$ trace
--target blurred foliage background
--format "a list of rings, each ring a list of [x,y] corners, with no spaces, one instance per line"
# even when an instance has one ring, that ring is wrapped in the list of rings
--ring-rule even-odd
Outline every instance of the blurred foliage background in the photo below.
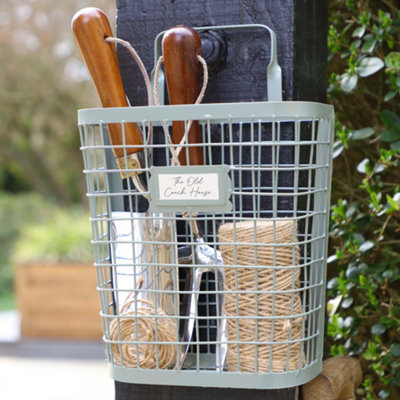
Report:
[[[84,191],[84,182],[81,177],[81,156],[77,150],[79,146],[76,124],[76,110],[79,108],[98,105],[93,89],[89,82],[85,68],[78,53],[71,33],[70,22],[74,13],[81,8],[90,5],[89,1],[67,0],[58,3],[50,0],[2,0],[0,7],[0,60],[1,64],[0,85],[0,189],[10,192],[35,191],[45,197],[66,206],[82,200]],[[103,7],[107,12],[111,22],[116,11],[114,2],[104,0],[95,2],[99,7]]]
[[[97,98],[73,39],[70,24],[75,11],[94,4],[86,0],[66,0],[59,2],[48,0],[1,0],[0,5],[0,243],[0,310],[15,307],[13,295],[14,262],[26,260],[28,256],[34,259],[65,261],[87,261],[87,241],[90,237],[84,182],[82,174],[82,159],[79,149],[79,137],[76,123],[77,117],[76,111],[80,108],[99,106]],[[106,11],[112,24],[115,20],[115,1],[96,0],[96,5]],[[73,229],[80,222],[81,229]],[[51,255],[49,247],[54,251]]]
[[[365,376],[358,395],[360,399],[400,399],[400,375],[400,178],[400,17],[398,0],[329,0],[329,75],[328,100],[336,109],[336,135],[331,217],[326,348],[325,356],[345,354],[357,357],[362,361]],[[18,255],[35,258],[45,253],[51,258],[59,257],[63,260],[87,257],[87,250],[74,248],[77,241],[82,242],[81,229],[67,229],[85,218],[84,181],[81,174],[82,165],[76,122],[77,108],[99,106],[98,102],[72,38],[70,22],[75,11],[92,4],[86,1],[66,0],[59,2],[48,0],[3,0],[0,4],[0,250],[0,309],[13,307],[12,293],[13,275],[12,260]],[[112,22],[115,13],[115,1],[96,0],[96,6],[104,9]],[[69,246],[57,245],[56,238],[61,230],[66,232]],[[49,252],[49,247],[58,249],[56,255]]]
[[[328,90],[329,101],[336,107],[336,134],[330,238],[331,254],[328,267],[328,318],[326,355],[339,355],[346,354],[360,358],[365,375],[362,388],[357,391],[362,399],[400,399],[400,273],[400,96],[400,20],[399,3],[395,0],[330,0],[330,24],[328,41],[330,84]]]

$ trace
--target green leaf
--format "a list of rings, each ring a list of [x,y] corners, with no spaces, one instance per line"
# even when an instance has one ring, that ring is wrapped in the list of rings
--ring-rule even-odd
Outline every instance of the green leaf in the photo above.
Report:
[[[365,263],[361,263],[359,266],[360,272],[362,272],[366,273],[368,270],[368,265]]]
[[[359,16],[359,20],[362,25],[366,25],[367,26],[370,24],[371,14],[369,11],[362,11],[362,12]],[[357,8],[355,4],[354,5],[355,1],[353,0],[351,0],[352,6],[352,10],[354,10],[354,12]],[[349,0],[348,3],[350,2]]]
[[[349,219],[356,213],[360,206],[358,203],[353,203],[351,204],[350,204],[345,214],[345,216],[348,220]]]
[[[342,308],[346,309],[350,307],[353,303],[353,298],[351,297],[346,297],[342,302],[341,304]]]
[[[377,39],[372,35],[368,35],[363,38],[366,39],[362,47],[362,52],[367,53],[372,53],[377,43]]]
[[[339,287],[339,283],[337,278],[333,278],[329,280],[327,284],[327,289],[335,289]]]
[[[383,389],[379,391],[378,395],[379,399],[387,399],[390,395],[390,391],[385,389]]]
[[[399,368],[400,366],[400,361],[395,361],[391,363],[393,369],[394,368]]]
[[[333,156],[332,154],[333,159],[337,158],[343,151],[344,149],[344,145],[339,141],[338,141],[334,143],[333,148]]]
[[[383,110],[381,113],[381,120],[384,125],[388,128],[392,130],[399,131],[400,133],[400,118],[398,115],[391,111],[387,110]]]
[[[390,91],[384,96],[384,100],[385,102],[389,101],[395,97],[397,93],[396,91]]]
[[[368,342],[367,350],[365,351],[363,355],[364,359],[369,360],[373,360],[379,357],[379,347],[376,343],[370,342]]]
[[[385,64],[386,64],[388,68],[396,69],[400,69],[400,52],[390,52],[385,58]]]
[[[359,247],[359,251],[362,253],[364,253],[370,250],[374,247],[375,247],[375,242],[374,242],[370,240],[365,242]]]
[[[332,255],[327,258],[327,264],[329,264],[337,260],[337,255],[335,254]]]
[[[356,28],[353,32],[352,36],[355,37],[361,38],[364,34],[366,30],[366,27],[364,26],[360,26]]]
[[[399,209],[399,203],[392,198],[388,193],[386,197],[387,199],[387,201],[393,210],[398,211]]]
[[[390,350],[393,356],[398,357],[400,356],[400,343],[393,343],[390,348]]]
[[[392,52],[388,54],[387,54],[385,58],[385,64],[387,68],[391,69],[395,69],[395,66],[396,62]]]
[[[360,173],[365,174],[369,172],[370,170],[369,160],[370,159],[366,158],[364,160],[360,162],[357,166],[357,171]]]
[[[361,46],[362,42],[360,39],[355,40],[352,44],[352,47],[355,49],[357,49]]]
[[[352,92],[350,91],[354,90],[357,85],[358,80],[358,76],[355,74],[346,73],[342,75],[342,76],[340,84],[341,90],[347,93]]]
[[[362,77],[367,77],[374,74],[375,73],[384,67],[384,61],[377,57],[368,57],[363,59],[360,63],[360,65],[356,68],[356,72]]]
[[[354,279],[358,281],[359,277],[361,271],[360,271],[359,267],[351,267],[346,270],[346,277],[349,279]]]
[[[347,317],[346,317],[344,321],[344,325],[346,328],[350,328],[354,325],[355,321],[355,319],[353,317],[349,316]],[[349,344],[348,342],[347,347],[349,347],[351,346],[351,342],[349,339]]]
[[[375,173],[377,174],[383,172],[386,168],[386,166],[382,163],[378,162],[375,167]]]
[[[344,50],[341,54],[340,57],[343,59],[349,58],[351,54],[351,50],[349,49]]]
[[[382,274],[385,279],[391,280],[393,278],[394,272],[392,270],[388,270],[384,272],[382,273],[384,274]]]
[[[400,131],[396,131],[396,130],[391,129],[383,132],[380,137],[380,140],[384,142],[394,142],[400,140]]]
[[[369,214],[365,214],[359,214],[354,220],[354,224],[359,227],[362,227],[367,225],[370,224],[371,220],[371,216]]]
[[[369,137],[375,133],[375,130],[371,127],[367,127],[359,130],[354,131],[352,137],[353,140],[361,140],[365,139]]]
[[[374,335],[379,336],[383,334],[386,330],[387,329],[385,325],[379,323],[374,325],[373,325],[371,329],[371,333]]]
[[[353,234],[354,238],[360,245],[365,242],[365,239],[363,235],[357,232]]]
[[[395,141],[397,142],[391,143],[391,149],[398,151],[400,151],[400,141]]]

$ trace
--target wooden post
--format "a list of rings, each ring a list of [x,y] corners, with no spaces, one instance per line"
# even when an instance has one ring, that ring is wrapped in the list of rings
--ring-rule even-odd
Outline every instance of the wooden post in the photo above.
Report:
[[[167,1],[151,0],[117,0],[117,36],[130,42],[139,53],[149,73],[154,65],[154,39],[158,33],[179,24],[195,27],[217,25],[258,23],[268,25],[276,32],[278,45],[278,58],[283,74],[283,100],[305,100],[324,101],[326,88],[326,70],[327,0],[239,0],[227,2],[220,0],[171,0]],[[255,31],[228,32],[224,31],[201,33],[203,54],[208,64],[210,77],[204,103],[220,102],[255,101],[266,100],[267,93],[266,70],[270,54],[270,39],[266,33]],[[298,398],[298,388],[279,390],[226,389],[190,387],[179,387],[155,385],[139,385],[116,382],[116,400],[150,399],[181,400],[213,399],[228,400],[248,398],[254,400],[260,399],[293,400]],[[126,93],[132,106],[146,105],[147,98],[141,75],[130,54],[119,45],[118,50],[121,71]]]
[[[154,39],[158,33],[175,25],[200,26],[257,23],[268,25],[276,32],[278,44],[278,57],[283,73],[283,100],[299,100],[324,101],[327,83],[326,74],[327,49],[326,45],[327,29],[327,0],[240,0],[229,2],[206,0],[173,0],[160,2],[156,0],[138,0],[134,2],[123,0],[117,0],[117,36],[130,42],[138,52],[150,73],[154,65]],[[210,80],[204,102],[224,102],[266,100],[266,68],[270,52],[268,35],[251,31],[232,34],[210,32],[201,34],[203,54],[209,65],[210,73]],[[147,99],[142,77],[130,54],[122,46],[118,47],[120,66],[126,92],[132,105],[147,105]]]
[[[355,391],[362,381],[362,371],[360,363],[357,359],[346,356],[337,356],[324,361],[322,373],[302,387],[302,396],[303,400],[356,400]]]

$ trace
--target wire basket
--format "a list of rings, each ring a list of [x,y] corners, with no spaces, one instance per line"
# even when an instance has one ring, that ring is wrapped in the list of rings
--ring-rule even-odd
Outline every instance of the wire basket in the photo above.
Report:
[[[326,266],[334,114],[331,106],[317,103],[272,101],[267,102],[116,108],[79,110],[78,118],[90,208],[103,330],[112,376],[117,381],[132,383],[265,389],[281,388],[301,385],[316,376],[322,368]],[[108,141],[107,124],[120,124],[123,132],[128,123],[138,123],[146,137],[140,152],[146,155],[143,166],[117,167]],[[183,144],[187,157],[191,147],[201,147],[204,166],[171,166],[171,147],[165,132],[177,121],[199,121],[202,144]],[[129,174],[140,174],[148,183],[148,191],[137,192]],[[131,146],[121,145],[125,152],[125,166],[130,165],[127,154]],[[152,129],[152,141],[147,140]]]

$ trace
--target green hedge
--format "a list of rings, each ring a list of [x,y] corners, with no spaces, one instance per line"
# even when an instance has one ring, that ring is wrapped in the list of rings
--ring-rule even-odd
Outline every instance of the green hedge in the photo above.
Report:
[[[0,192],[0,284],[0,292],[7,292],[12,290],[14,273],[11,263],[11,259],[14,254],[16,241],[23,225],[48,218],[52,211],[53,205],[44,201],[40,196],[31,193],[29,194],[14,195]]]
[[[80,207],[68,208],[62,208],[34,193],[14,195],[0,192],[0,293],[11,292],[13,288],[14,270],[12,265],[16,262],[33,261],[56,262],[64,262],[73,261],[86,262],[93,259],[93,253],[90,242],[91,236],[91,230],[87,212]]]
[[[336,134],[330,238],[331,254],[329,258],[327,352],[331,355],[347,354],[361,358],[364,371],[363,389],[359,396],[369,399],[400,399],[400,390],[400,185],[400,14],[397,0],[354,1],[350,0],[330,1],[329,58],[330,77],[329,98],[336,111]]]
[[[12,260],[19,263],[28,262],[65,263],[72,262],[93,262],[93,251],[91,243],[91,229],[88,213],[79,208],[63,209],[65,208],[58,208],[53,210],[52,217],[38,223],[25,225],[21,230],[16,243],[14,254]]]

